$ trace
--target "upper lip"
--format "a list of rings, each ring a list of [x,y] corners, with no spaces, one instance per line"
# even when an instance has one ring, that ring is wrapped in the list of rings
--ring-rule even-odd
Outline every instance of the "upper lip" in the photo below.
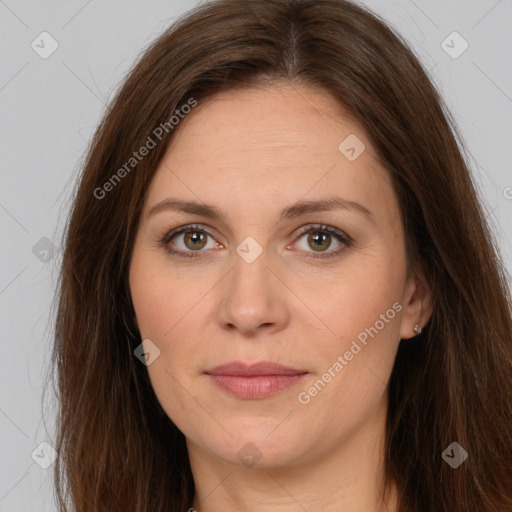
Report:
[[[249,376],[278,375],[296,375],[308,373],[307,371],[284,366],[279,364],[267,361],[260,362],[253,364],[247,364],[237,361],[235,361],[219,365],[205,372],[206,374],[215,375]]]

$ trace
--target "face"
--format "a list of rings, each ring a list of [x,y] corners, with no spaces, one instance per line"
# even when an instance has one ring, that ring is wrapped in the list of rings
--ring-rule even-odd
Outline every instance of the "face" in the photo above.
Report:
[[[132,256],[129,279],[136,319],[146,351],[151,354],[147,368],[156,396],[170,418],[186,436],[188,446],[229,463],[244,464],[250,459],[262,468],[309,461],[337,449],[358,432],[372,427],[387,406],[386,389],[400,338],[413,337],[412,325],[421,321],[414,296],[417,284],[406,276],[405,242],[398,203],[388,175],[381,167],[368,137],[327,93],[302,86],[275,85],[221,93],[200,104],[181,122],[148,190]],[[293,369],[287,375],[274,366],[255,366],[252,376],[239,374],[243,366],[265,362]],[[215,372],[217,365],[240,363]]]

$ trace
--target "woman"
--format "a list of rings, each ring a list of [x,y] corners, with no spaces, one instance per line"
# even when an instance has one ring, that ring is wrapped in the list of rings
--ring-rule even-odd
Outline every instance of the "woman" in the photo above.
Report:
[[[345,0],[244,1],[222,0],[202,5],[175,24],[144,53],[109,108],[91,144],[68,224],[59,294],[54,352],[60,403],[56,490],[61,511],[303,510],[498,512],[512,509],[510,465],[512,458],[512,333],[511,302],[504,271],[487,226],[452,123],[435,88],[406,44],[373,14]]]

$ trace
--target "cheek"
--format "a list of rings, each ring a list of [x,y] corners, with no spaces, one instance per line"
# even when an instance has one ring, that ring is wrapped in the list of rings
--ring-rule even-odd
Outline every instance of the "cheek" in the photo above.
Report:
[[[142,338],[159,339],[164,339],[165,335],[177,320],[175,319],[180,313],[180,302],[173,297],[173,294],[167,293],[163,285],[155,280],[152,287],[152,280],[148,280],[138,282],[131,287],[132,299],[139,328]]]
[[[321,343],[314,357],[317,358],[316,372],[298,391],[297,401],[302,405],[298,408],[311,420],[309,424],[317,436],[334,442],[358,430],[369,417],[385,402],[387,385],[393,366],[399,341],[399,331],[401,304],[383,300],[365,304],[366,308],[354,307],[348,301],[336,319],[332,317],[331,322],[339,336],[330,336]]]
[[[179,329],[190,314],[194,312],[202,296],[208,292],[208,283],[206,279],[194,279],[193,275],[186,272],[179,272],[165,264],[165,257],[140,250],[134,254],[130,269],[130,290],[140,332],[142,337],[164,341],[171,337],[174,331]]]
[[[372,408],[382,396],[392,369],[398,345],[402,309],[401,292],[405,278],[405,263],[400,261],[400,254],[387,258],[380,258],[381,264],[355,266],[343,276],[337,276],[333,284],[325,288],[322,300],[319,293],[315,292],[318,316],[326,327],[327,336],[316,346],[317,374],[307,384],[313,388],[303,387],[305,402],[310,397],[319,404],[331,404],[324,409],[341,418],[346,412]]]
[[[159,402],[166,413],[179,428],[188,433],[191,425],[200,425],[205,422],[200,408],[194,406],[195,402],[185,390],[192,389],[191,368],[194,364],[194,354],[197,350],[197,335],[191,331],[195,316],[201,310],[196,305],[202,294],[196,287],[188,287],[178,279],[173,278],[169,269],[158,268],[155,272],[155,263],[140,255],[134,255],[130,272],[130,290],[142,341],[148,339],[158,347],[159,354],[147,368],[152,387]]]
[[[195,279],[190,273],[184,272],[179,273],[167,266],[151,252],[140,251],[134,254],[130,271],[130,290],[140,333],[142,340],[149,339],[159,348],[159,357],[147,368],[156,393],[160,400],[166,400],[167,395],[177,397],[183,393],[183,387],[188,389],[190,378],[198,372],[202,363],[201,354],[205,352],[200,346],[205,340],[206,319],[212,317],[212,312],[204,309],[208,306],[207,295],[214,283],[205,278]]]
[[[369,258],[361,257],[359,263],[348,266],[341,272],[332,275],[330,280],[324,279],[322,284],[309,289],[309,302],[314,305],[314,311],[323,322],[325,327],[332,335],[334,348],[342,349],[361,333],[378,322],[378,327],[382,327],[382,321],[386,322],[383,331],[387,337],[390,330],[398,334],[399,326],[396,318],[399,311],[396,305],[393,309],[393,304],[401,302],[403,288],[405,280],[405,262],[401,260],[400,254],[394,254],[393,257],[385,257],[381,255]],[[306,294],[306,288],[301,293]],[[385,320],[381,320],[383,314]]]

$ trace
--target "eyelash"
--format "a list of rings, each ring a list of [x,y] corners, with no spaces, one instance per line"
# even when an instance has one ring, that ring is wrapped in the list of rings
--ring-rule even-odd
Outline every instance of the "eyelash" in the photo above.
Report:
[[[311,225],[303,227],[297,235],[297,240],[301,238],[304,234],[323,232],[330,234],[339,242],[345,246],[337,250],[327,253],[313,253],[309,256],[304,256],[305,258],[322,259],[332,258],[338,256],[347,248],[351,246],[353,241],[351,237],[335,228],[324,225]],[[212,236],[199,226],[194,224],[190,224],[181,227],[166,234],[160,241],[160,245],[168,252],[173,255],[188,258],[194,258],[201,257],[201,250],[195,251],[188,251],[174,250],[169,248],[170,241],[175,237],[185,232],[189,231],[202,233],[208,236]]]

